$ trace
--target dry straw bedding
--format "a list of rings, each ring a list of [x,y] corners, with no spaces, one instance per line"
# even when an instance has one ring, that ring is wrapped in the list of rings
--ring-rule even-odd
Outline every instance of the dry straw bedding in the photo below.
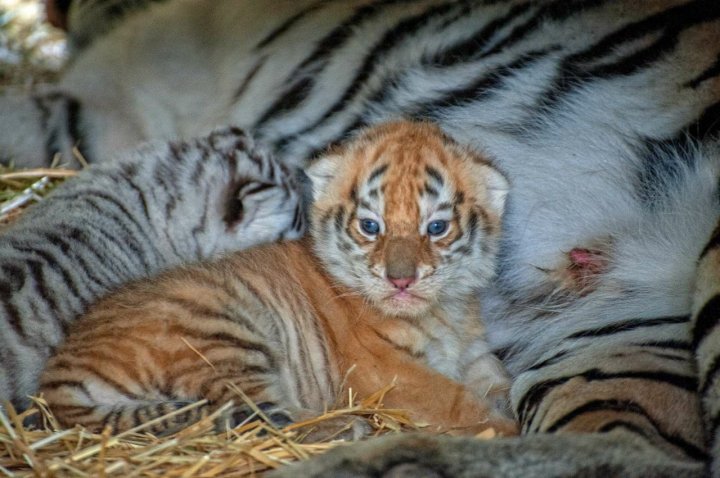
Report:
[[[270,425],[260,416],[251,417],[248,422],[223,433],[214,432],[214,419],[232,404],[228,403],[203,420],[169,436],[157,437],[146,431],[156,420],[148,422],[134,429],[114,435],[109,428],[99,434],[89,432],[81,427],[60,429],[41,398],[34,399],[35,406],[20,415],[6,402],[4,412],[0,408],[0,476],[21,477],[66,477],[241,477],[261,475],[265,472],[296,461],[308,459],[338,446],[345,446],[347,442],[330,438],[322,442],[305,443],[302,438],[315,425],[325,420],[337,420],[339,416],[365,420],[372,431],[368,437],[423,428],[410,422],[405,411],[382,409],[382,399],[391,386],[368,398],[341,409],[330,411],[314,419],[277,429]],[[44,428],[36,429],[23,425],[26,420],[39,421],[45,422]],[[491,439],[495,434],[491,429],[477,436],[481,439]],[[181,413],[190,408],[201,405],[201,401],[173,413]]]

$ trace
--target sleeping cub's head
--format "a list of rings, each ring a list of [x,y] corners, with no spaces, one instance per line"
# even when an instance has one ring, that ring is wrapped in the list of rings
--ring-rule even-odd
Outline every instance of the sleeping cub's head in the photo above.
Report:
[[[357,292],[386,313],[393,315],[418,316],[435,304],[465,298],[487,282],[493,272],[500,227],[500,220],[508,188],[507,180],[482,156],[459,145],[431,124],[401,121],[382,124],[361,132],[354,140],[314,162],[307,171],[313,185],[312,235],[316,253],[334,279]]]

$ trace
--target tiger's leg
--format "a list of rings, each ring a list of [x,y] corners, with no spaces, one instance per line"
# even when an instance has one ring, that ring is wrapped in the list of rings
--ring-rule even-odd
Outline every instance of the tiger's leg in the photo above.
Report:
[[[698,273],[693,304],[693,328],[692,339],[696,352],[698,365],[699,387],[703,407],[705,428],[713,460],[711,468],[712,476],[720,476],[720,326],[720,258],[720,223],[699,258]]]
[[[101,326],[90,326],[86,332],[71,335],[57,354],[51,358],[40,382],[40,390],[58,421],[64,426],[80,425],[99,432],[109,425],[116,434],[153,421],[146,429],[158,435],[167,435],[194,423],[219,409],[225,409],[215,418],[215,426],[218,431],[235,426],[253,416],[257,406],[274,425],[285,425],[292,421],[280,402],[288,406],[294,403],[285,391],[274,365],[276,358],[268,349],[259,346],[258,350],[239,347],[232,337],[174,336],[153,335],[151,327],[140,330],[118,330],[113,325],[105,329]],[[165,325],[170,328],[180,326],[172,322]],[[108,316],[109,321],[122,319]],[[202,400],[206,401],[196,406],[190,406]],[[164,324],[153,324],[161,329]]]

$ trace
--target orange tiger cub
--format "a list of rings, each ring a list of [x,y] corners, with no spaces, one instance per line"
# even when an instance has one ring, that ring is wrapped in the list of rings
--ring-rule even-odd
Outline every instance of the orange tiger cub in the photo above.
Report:
[[[60,423],[66,426],[80,424],[96,430],[110,424],[116,431],[127,429],[203,398],[209,400],[207,405],[159,422],[150,430],[162,434],[195,421],[226,401],[242,402],[230,384],[240,389],[280,425],[309,410],[320,412],[349,387],[362,398],[395,381],[396,387],[385,396],[386,407],[407,409],[415,421],[458,433],[475,433],[491,427],[506,435],[516,432],[515,422],[503,415],[508,381],[497,358],[490,353],[479,316],[477,293],[493,273],[507,182],[483,157],[455,143],[432,124],[399,121],[364,130],[353,141],[317,160],[307,171],[314,187],[310,237],[234,253],[214,262],[183,267],[131,285],[99,302],[73,325],[65,344],[58,349],[41,378],[41,390]],[[249,416],[248,406],[237,406],[228,416],[233,424]]]

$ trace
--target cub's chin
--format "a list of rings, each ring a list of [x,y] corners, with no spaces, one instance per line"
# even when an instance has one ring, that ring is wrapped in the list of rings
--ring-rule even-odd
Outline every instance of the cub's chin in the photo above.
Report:
[[[392,296],[384,298],[377,303],[378,307],[386,314],[391,316],[410,317],[418,317],[428,312],[431,307],[431,302],[424,298],[408,294],[396,294]]]

